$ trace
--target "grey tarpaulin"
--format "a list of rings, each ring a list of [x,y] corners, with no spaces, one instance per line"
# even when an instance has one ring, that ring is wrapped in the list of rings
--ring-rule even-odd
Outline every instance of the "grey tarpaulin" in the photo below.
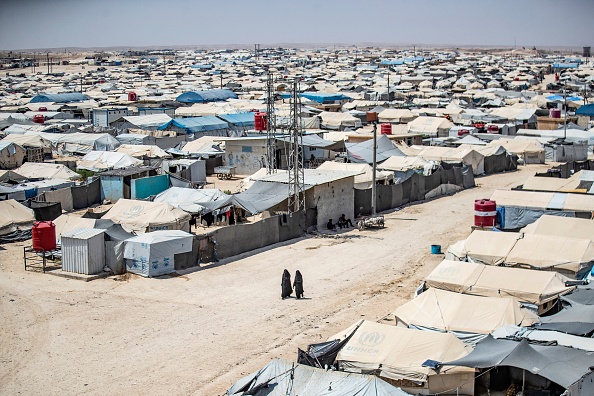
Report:
[[[570,294],[561,297],[562,300],[569,303],[573,305],[576,304],[590,305],[594,305],[594,288],[590,287],[583,287],[579,286],[576,290]]]
[[[345,147],[344,141],[337,141],[339,142],[329,141],[324,139],[315,134],[311,134],[307,135],[302,135],[302,145],[304,146],[324,149],[328,150],[339,151],[343,150]],[[277,140],[289,143],[291,139],[288,137],[277,137]]]
[[[44,202],[32,201],[28,201],[24,204],[33,210],[35,214],[35,219],[38,221],[53,221],[62,214],[62,210],[60,202]]]
[[[258,214],[282,202],[288,198],[289,192],[289,185],[287,184],[274,182],[265,182],[257,180],[248,190],[234,196],[234,201],[236,204],[252,214]],[[306,184],[305,189],[311,188],[312,187]]]
[[[575,212],[565,211],[559,211],[543,209],[536,209],[514,206],[501,206],[504,208],[503,215],[503,222],[501,225],[502,229],[511,230],[519,229],[538,220],[543,214],[566,217],[576,217]]]
[[[547,346],[531,345],[525,339],[520,342],[498,339],[489,336],[476,345],[475,349],[466,357],[453,361],[443,363],[447,366],[460,366],[478,368],[484,368],[500,366],[507,366],[519,368],[541,376],[566,388],[581,380],[585,376],[594,374],[589,368],[594,366],[594,355],[581,350],[559,346]]]
[[[73,204],[74,209],[81,209],[89,207],[97,203],[101,203],[100,179],[96,179],[92,181],[92,182],[82,186],[75,186],[71,187]]]
[[[558,313],[541,319],[541,325],[536,327],[537,329],[546,330],[552,330],[575,335],[586,336],[594,331],[594,306],[590,305],[586,305],[576,304],[575,306],[567,307],[562,310]]]
[[[329,371],[278,359],[274,359],[263,368],[239,380],[227,390],[227,395],[278,396],[284,396],[288,394],[303,396],[345,396],[349,395],[364,396],[380,396],[384,395],[405,396],[409,394],[372,375],[365,375],[333,371]]]
[[[346,144],[346,147],[349,161],[355,163],[364,163],[373,164],[373,138],[360,143]],[[381,162],[392,156],[406,156],[402,151],[395,147],[391,140],[386,135],[379,135],[377,139],[376,161]]]

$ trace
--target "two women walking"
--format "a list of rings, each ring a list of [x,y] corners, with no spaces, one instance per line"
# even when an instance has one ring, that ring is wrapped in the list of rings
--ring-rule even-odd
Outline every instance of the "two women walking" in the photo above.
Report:
[[[285,269],[283,273],[281,285],[282,289],[281,295],[282,299],[289,297],[292,293],[294,287],[297,299],[303,298],[304,289],[303,288],[303,278],[299,270],[296,271],[295,278],[293,285],[291,285],[291,276],[289,272]]]

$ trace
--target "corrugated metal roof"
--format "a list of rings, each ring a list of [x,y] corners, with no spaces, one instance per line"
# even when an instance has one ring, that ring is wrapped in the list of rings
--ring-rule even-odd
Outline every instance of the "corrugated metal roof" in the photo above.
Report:
[[[321,170],[315,169],[304,169],[304,184],[314,186],[332,182],[346,178],[356,176],[365,172],[349,171]],[[282,170],[277,170],[277,172],[269,175],[264,176],[257,179],[266,182],[276,182],[288,184],[289,183],[288,176],[288,171]]]
[[[71,238],[78,239],[88,239],[96,236],[105,232],[105,229],[94,229],[80,228],[72,230],[62,233],[61,237]]]

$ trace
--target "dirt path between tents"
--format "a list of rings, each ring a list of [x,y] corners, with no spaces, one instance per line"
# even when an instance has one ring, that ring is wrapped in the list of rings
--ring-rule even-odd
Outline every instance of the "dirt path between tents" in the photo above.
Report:
[[[489,197],[494,189],[514,187],[547,165],[522,167],[521,171],[476,179],[479,187],[424,203],[413,205],[386,215],[386,228],[361,232],[354,230],[328,237],[306,237],[187,272],[175,277],[152,279],[129,276],[84,282],[22,270],[22,243],[6,245],[0,252],[0,394],[126,395],[130,394],[167,395],[221,395],[237,379],[259,368],[276,356],[296,360],[296,348],[325,339],[361,319],[379,320],[410,298],[419,281],[438,264],[442,257],[430,254],[430,244],[448,245],[469,235],[472,222],[474,199]],[[298,268],[304,276],[305,300],[280,299],[281,273],[286,267],[293,275]]]

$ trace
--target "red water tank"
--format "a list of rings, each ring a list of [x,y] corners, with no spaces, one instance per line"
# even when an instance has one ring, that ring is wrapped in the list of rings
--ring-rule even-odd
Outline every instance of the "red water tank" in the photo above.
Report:
[[[33,122],[36,123],[43,124],[45,121],[45,117],[43,115],[39,114],[38,114],[33,117]]]
[[[561,117],[561,110],[556,108],[551,108],[549,112],[550,119],[551,118],[560,119]]]
[[[488,199],[483,199],[479,200],[475,200],[474,207],[475,212],[474,219],[474,225],[480,227],[491,227],[495,226],[496,218],[496,202]]]
[[[382,123],[381,126],[381,134],[384,135],[392,135],[392,125],[388,123]]]
[[[40,112],[46,112],[48,111],[47,108],[48,107],[39,107],[38,110]]]
[[[263,112],[258,112],[254,114],[254,122],[255,130],[258,131],[263,131],[267,129],[267,113]]]
[[[32,228],[32,243],[34,251],[51,251],[56,249],[56,235],[55,224],[50,221],[38,221],[40,222],[35,222]]]
[[[137,94],[134,92],[129,92],[128,95],[128,101],[136,101],[137,99]]]
[[[465,135],[470,134],[470,130],[466,129],[459,129],[458,132],[458,136],[460,137]]]
[[[490,133],[498,133],[499,131],[499,127],[496,125],[488,125],[487,128],[487,132]]]

